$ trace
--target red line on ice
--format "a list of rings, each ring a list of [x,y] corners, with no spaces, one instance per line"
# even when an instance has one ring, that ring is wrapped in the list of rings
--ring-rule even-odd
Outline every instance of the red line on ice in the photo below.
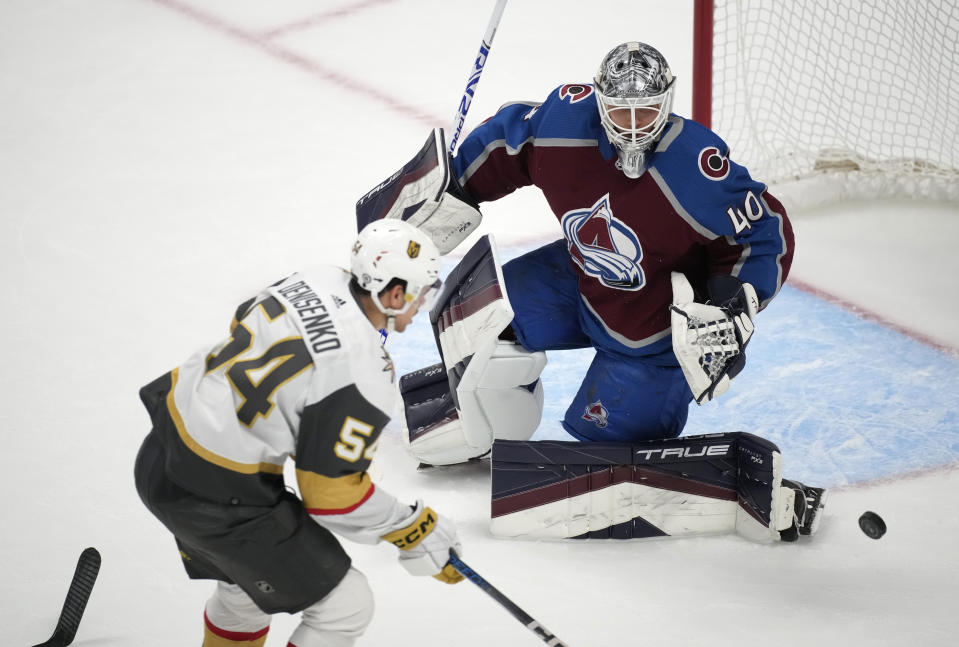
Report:
[[[355,14],[373,6],[392,3],[397,0],[361,0],[351,5],[345,6],[314,15],[261,33],[262,38],[274,38],[291,32],[305,30],[337,19]]]
[[[206,13],[177,0],[149,0],[155,3],[178,13],[223,34],[256,48],[277,60],[295,66],[317,78],[366,99],[371,99],[400,115],[412,120],[434,127],[444,121],[438,117],[427,113],[371,86],[365,84],[356,79],[340,73],[308,58],[274,43],[264,36],[249,32],[227,22],[216,16]],[[372,0],[365,5],[373,5]]]
[[[893,330],[903,335],[951,355],[959,355],[959,346],[953,346],[945,344],[922,333],[892,321],[859,305],[807,283],[789,278],[786,284],[802,291],[852,312],[862,318]]]

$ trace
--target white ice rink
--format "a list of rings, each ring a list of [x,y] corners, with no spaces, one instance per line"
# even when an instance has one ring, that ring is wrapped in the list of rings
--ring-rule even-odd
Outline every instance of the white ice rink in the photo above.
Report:
[[[77,647],[200,645],[204,604],[212,584],[187,580],[170,536],[140,503],[133,485],[133,460],[149,422],[136,394],[139,387],[225,334],[236,305],[268,283],[314,262],[346,264],[357,198],[404,163],[434,127],[449,125],[493,4],[492,0],[1,0],[0,7],[0,355],[0,437],[4,446],[0,493],[6,502],[0,525],[0,624],[6,645],[25,646],[45,640],[53,629],[77,556],[86,545],[100,548],[104,564],[77,639]],[[491,539],[487,530],[490,480],[483,464],[420,473],[400,445],[398,426],[388,429],[372,470],[379,484],[405,500],[419,497],[458,522],[467,562],[571,646],[792,646],[947,647],[958,641],[959,517],[954,501],[959,482],[959,254],[959,206],[908,201],[845,205],[794,216],[797,256],[787,288],[759,318],[746,372],[723,399],[691,412],[687,433],[746,430],[771,438],[783,449],[786,475],[834,489],[819,536],[797,545],[759,546],[736,537],[620,542],[511,542]],[[663,51],[679,78],[675,111],[689,115],[692,3],[643,0],[511,0],[466,123],[471,128],[508,100],[541,100],[560,83],[589,81],[601,56],[621,40],[644,39]],[[362,645],[514,646],[543,644],[472,584],[450,586],[406,575],[390,546],[365,547],[344,542],[377,594],[377,613]],[[485,207],[481,233],[493,232],[508,258],[561,235],[542,198],[531,188]],[[538,438],[563,438],[557,424],[589,355],[555,353],[545,374],[548,408]],[[425,316],[393,350],[401,374],[435,361]],[[855,520],[867,508],[882,514],[890,530],[879,542],[863,536]],[[296,619],[277,616],[267,646],[283,647]]]

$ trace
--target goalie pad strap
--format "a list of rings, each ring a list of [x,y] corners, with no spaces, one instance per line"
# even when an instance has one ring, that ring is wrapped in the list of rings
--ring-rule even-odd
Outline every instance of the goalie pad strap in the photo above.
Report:
[[[400,392],[403,399],[409,441],[414,442],[419,438],[444,425],[458,422],[459,415],[453,402],[445,369],[441,362],[402,376],[399,383]]]

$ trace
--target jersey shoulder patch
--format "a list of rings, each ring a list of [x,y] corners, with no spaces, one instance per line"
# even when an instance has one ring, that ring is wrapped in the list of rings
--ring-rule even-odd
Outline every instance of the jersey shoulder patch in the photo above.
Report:
[[[658,147],[653,166],[660,176],[663,187],[690,216],[716,235],[739,234],[743,229],[741,214],[751,222],[759,220],[765,214],[760,197],[766,189],[765,185],[752,179],[747,169],[731,159],[728,145],[720,136],[697,122],[674,116]]]
[[[564,84],[554,89],[537,111],[538,121],[536,132],[537,139],[561,139],[587,141],[595,141],[602,130],[593,86],[589,84]]]
[[[570,103],[577,103],[587,98],[593,93],[594,89],[593,85],[589,84],[567,84],[560,86],[557,90],[557,94],[560,101],[567,101]]]
[[[720,157],[727,158],[729,154],[729,148],[725,141],[716,133],[696,122],[672,114],[669,120],[669,127],[664,133],[656,150],[660,155],[663,161],[681,158],[686,159],[699,159],[704,150],[714,150]]]

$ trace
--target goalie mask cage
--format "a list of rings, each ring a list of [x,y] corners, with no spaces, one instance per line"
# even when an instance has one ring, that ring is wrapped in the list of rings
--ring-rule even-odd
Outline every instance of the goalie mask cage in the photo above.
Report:
[[[692,118],[712,128],[729,144],[732,156],[762,182],[775,185],[776,194],[790,207],[806,208],[849,198],[910,197],[959,202],[959,0],[695,0]]]

